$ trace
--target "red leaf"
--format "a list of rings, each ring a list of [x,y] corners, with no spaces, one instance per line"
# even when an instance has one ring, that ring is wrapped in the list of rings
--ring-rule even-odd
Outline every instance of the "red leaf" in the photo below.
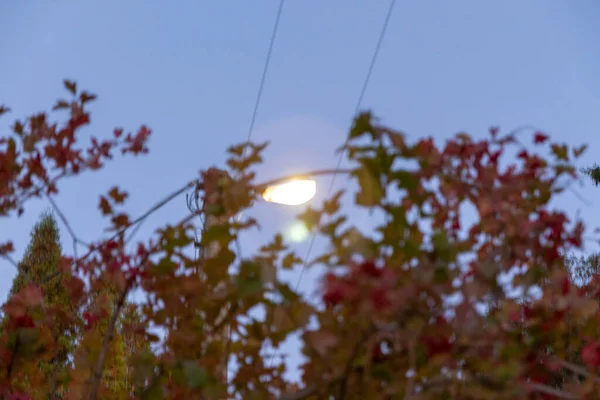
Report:
[[[90,313],[86,311],[87,312],[84,312],[82,316],[86,324],[85,326],[85,330],[92,329],[100,319],[100,316]]]
[[[522,151],[518,153],[517,157],[521,159],[526,159],[528,158],[528,154],[526,150],[524,148]]]
[[[451,351],[453,346],[449,338],[443,337],[426,337],[423,341],[427,349],[428,356],[431,357],[438,354],[446,353]]]
[[[31,328],[35,326],[35,324],[31,316],[27,315],[20,315],[15,318],[15,323],[17,327],[22,328]]]
[[[128,215],[126,214],[121,213],[116,215],[111,219],[113,224],[118,228],[120,228],[128,226],[130,222],[129,219]]]
[[[534,144],[542,144],[548,140],[548,136],[540,132],[536,132],[534,135]]]
[[[569,292],[571,284],[569,278],[566,276],[562,278],[561,287],[561,291],[563,295],[567,294]]]
[[[103,215],[108,215],[112,213],[112,208],[108,200],[103,196],[101,196],[100,199],[99,203],[99,207],[102,212]]]
[[[118,187],[114,186],[108,193],[109,197],[117,204],[119,204],[123,203],[126,198],[128,197],[128,193],[124,191],[122,192],[119,191]]]
[[[68,80],[65,79],[63,82],[65,87],[68,91],[74,95],[76,94],[77,90],[76,83],[72,81]]]
[[[581,353],[581,357],[584,363],[590,367],[594,368],[600,366],[600,347],[597,343],[593,342],[588,344],[583,348]]]
[[[323,296],[323,301],[327,307],[333,307],[339,304],[348,298],[354,295],[355,291],[355,287],[353,283],[346,280],[342,278],[338,277],[333,274],[329,274],[325,276],[326,282],[326,288],[325,292]]]
[[[12,242],[8,241],[10,242],[0,243],[0,255],[5,255],[14,251],[14,247]]]
[[[32,284],[29,284],[23,288],[19,293],[19,297],[23,299],[24,304],[28,306],[37,306],[41,304],[43,300],[43,293],[40,288]]]
[[[339,337],[327,331],[321,330],[317,331],[308,331],[305,335],[307,342],[311,344],[311,348],[313,349],[323,357],[325,357],[327,353],[330,349],[334,347],[339,343]]]
[[[377,267],[373,261],[366,261],[359,266],[361,272],[366,275],[370,277],[377,278],[381,276],[383,271],[381,268]]]
[[[376,310],[381,311],[387,309],[391,306],[391,302],[386,289],[382,287],[378,287],[371,291],[370,295],[370,299],[374,306]]]
[[[85,288],[84,284],[82,280],[76,277],[71,277],[65,284],[66,289],[70,299],[73,304],[79,304],[83,297],[85,293]]]

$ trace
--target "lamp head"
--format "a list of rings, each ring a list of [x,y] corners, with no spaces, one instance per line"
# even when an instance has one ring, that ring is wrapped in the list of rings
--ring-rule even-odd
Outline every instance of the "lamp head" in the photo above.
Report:
[[[269,186],[263,192],[262,196],[265,201],[285,205],[301,205],[311,200],[316,195],[316,181],[309,179],[302,179],[298,178]]]

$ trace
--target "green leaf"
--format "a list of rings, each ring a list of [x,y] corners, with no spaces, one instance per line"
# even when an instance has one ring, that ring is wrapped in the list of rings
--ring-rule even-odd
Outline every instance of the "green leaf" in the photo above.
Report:
[[[569,160],[568,149],[567,145],[565,144],[560,145],[556,144],[552,144],[551,147],[552,153],[556,156],[558,160],[562,160],[567,161]]]
[[[314,312],[313,308],[309,304],[297,301],[292,304],[292,313],[295,323],[297,327],[302,327],[306,326],[309,322],[310,318]]]
[[[251,262],[245,261],[240,267],[239,275],[236,278],[237,295],[242,298],[247,297],[251,297],[260,293],[263,291],[264,284],[262,275],[265,271],[263,265],[255,262]]]
[[[243,144],[233,145],[235,146],[230,146],[227,150],[228,153],[240,157],[242,156],[244,151],[248,145],[247,143],[241,143]]]
[[[199,366],[194,362],[184,362],[183,367],[184,373],[188,387],[195,389],[201,388],[207,385],[209,381],[209,377],[205,369]]]
[[[379,146],[376,150],[376,154],[375,158],[378,163],[378,169],[380,173],[390,174],[389,173],[396,158],[396,154],[390,153],[388,152],[387,148],[383,146]]]
[[[413,193],[417,188],[419,183],[419,179],[415,175],[413,172],[406,170],[397,170],[390,173],[391,178],[396,182],[399,189],[404,189],[408,191],[406,192]]]
[[[442,231],[437,231],[433,233],[433,234],[431,239],[434,253],[438,256],[439,259],[446,261],[451,261],[453,256],[452,248],[448,239],[446,232]]]
[[[305,211],[297,216],[297,219],[305,224],[308,231],[312,231],[315,227],[319,225],[322,216],[321,212],[312,208],[308,206]]]
[[[340,199],[344,192],[343,190],[340,190],[330,199],[324,202],[323,207],[322,209],[325,214],[332,215],[339,211],[340,207]]]
[[[341,225],[347,220],[347,217],[342,215],[337,218],[331,222],[327,224],[324,224],[320,229],[322,233],[330,237],[335,238],[336,236],[336,232]]]
[[[151,273],[156,276],[158,276],[171,273],[176,267],[177,265],[173,260],[167,257],[163,257],[154,267],[150,269]]]
[[[373,156],[373,154],[377,151],[377,147],[373,146],[353,146],[347,145],[349,146],[343,146],[336,150],[336,153],[347,151],[349,159],[355,159],[357,155],[362,157],[369,155]]]
[[[417,368],[419,368],[427,364],[428,362],[428,357],[426,349],[424,345],[422,344],[418,344],[415,349],[416,363]]]
[[[267,146],[271,143],[268,141],[266,141],[261,144],[258,144],[250,143],[250,146],[254,149],[252,150],[258,153],[259,153],[265,150]]]
[[[299,295],[292,290],[288,284],[284,283],[277,283],[276,287],[278,291],[282,296],[285,301],[291,302],[296,301],[299,297]]]
[[[272,242],[260,248],[260,251],[266,253],[278,253],[287,249],[287,246],[284,245],[283,240],[283,236],[280,234],[276,234],[274,237]]]
[[[363,168],[362,168],[354,172],[354,174],[357,178],[359,183],[360,189],[356,196],[356,200],[357,205],[361,205],[367,207],[372,207],[381,203],[384,196],[384,190],[378,177],[373,176],[371,172]]]
[[[350,131],[349,135],[349,139],[353,139],[358,138],[362,136],[367,133],[371,135],[374,140],[377,136],[377,133],[375,129],[372,124],[373,117],[371,112],[362,112],[354,119],[354,123]]]
[[[282,259],[281,264],[284,269],[290,269],[294,267],[296,265],[302,264],[303,260],[295,255],[293,252],[290,252]]]
[[[159,379],[151,380],[151,385],[143,390],[141,397],[142,400],[164,400],[162,384]]]
[[[391,371],[386,365],[382,364],[374,364],[371,370],[372,377],[386,382],[391,382],[393,378],[393,375]]]
[[[391,142],[393,147],[397,149],[403,149],[405,146],[405,138],[404,134],[397,132],[392,131],[387,129],[386,133]]]
[[[584,144],[579,147],[573,148],[573,154],[575,158],[577,158],[581,156],[587,149],[587,144]]]
[[[438,267],[434,270],[434,274],[433,279],[435,283],[444,283],[448,282],[449,276],[447,268],[442,267]]]
[[[221,244],[228,244],[235,238],[231,233],[228,225],[215,224],[210,226],[203,232],[201,240],[202,244],[207,245],[213,242],[217,242]]]

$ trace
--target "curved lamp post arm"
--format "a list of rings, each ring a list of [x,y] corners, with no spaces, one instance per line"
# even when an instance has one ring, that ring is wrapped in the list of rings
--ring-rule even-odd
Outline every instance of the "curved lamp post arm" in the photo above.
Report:
[[[349,174],[354,171],[351,169],[325,169],[323,170],[317,170],[295,175],[291,175],[278,178],[256,185],[256,188],[261,191],[266,190],[270,186],[279,184],[295,179],[309,179],[312,177],[327,175],[342,174]]]

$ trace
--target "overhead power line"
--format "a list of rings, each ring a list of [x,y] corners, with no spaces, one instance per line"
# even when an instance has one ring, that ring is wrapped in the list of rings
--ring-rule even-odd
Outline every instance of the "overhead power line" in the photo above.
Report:
[[[383,42],[396,0],[391,0],[388,10],[373,53],[364,82],[361,89],[354,112],[354,116],[359,112],[362,102],[370,81],[371,76],[379,54],[379,52]],[[298,289],[309,260],[310,255],[316,239],[317,233],[315,230],[312,235],[306,255],[296,285],[296,291]],[[343,158],[344,150],[340,154],[336,168],[331,181],[329,189],[326,196],[329,197],[333,189],[336,177],[340,170],[341,164]],[[278,353],[276,348],[268,361],[269,365],[274,360]],[[347,136],[344,147],[345,148],[349,141],[349,136]]]
[[[273,29],[267,54],[258,90],[252,115],[248,133],[247,140],[249,142],[251,138],[256,120],[257,113],[260,103],[264,86],[270,63],[272,52],[278,31],[279,25],[280,20],[285,0],[280,0],[275,22]]]
[[[396,1],[397,0],[391,0],[385,19],[372,56],[366,76],[361,89],[353,115],[356,116],[360,109],[367,89],[386,33]],[[297,291],[305,270],[309,261],[309,258],[317,236],[317,231],[313,232],[300,274],[296,286]],[[335,180],[340,169],[346,147],[350,138],[348,134],[343,149],[340,153],[336,167],[327,193],[327,197],[330,196],[334,186]]]

